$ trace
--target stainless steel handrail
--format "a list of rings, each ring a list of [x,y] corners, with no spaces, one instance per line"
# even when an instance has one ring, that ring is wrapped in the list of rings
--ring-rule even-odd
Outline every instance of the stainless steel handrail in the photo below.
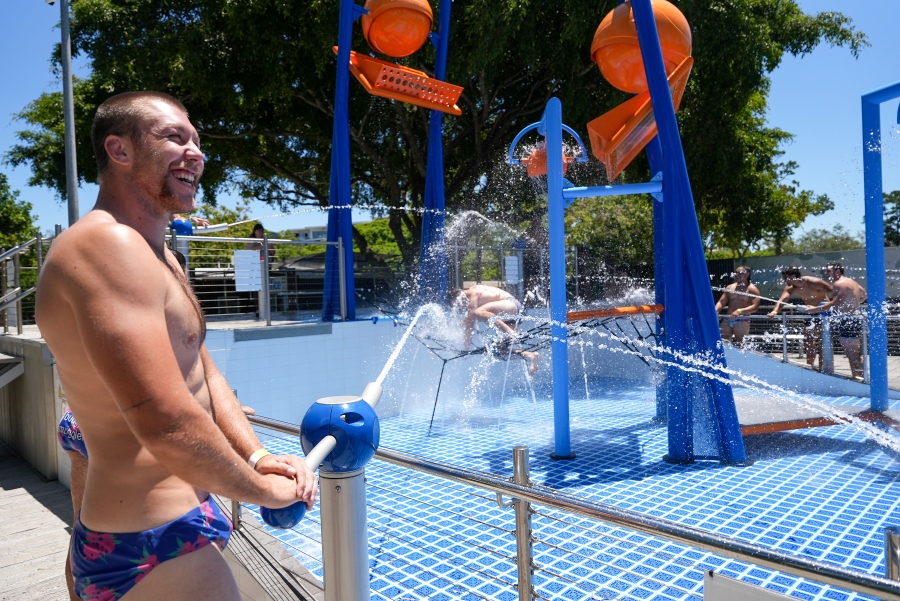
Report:
[[[4,310],[10,306],[19,302],[26,298],[32,294],[36,291],[36,286],[18,294],[14,297],[1,303],[0,304],[0,311]],[[19,288],[15,289],[19,291]]]
[[[380,447],[374,458],[406,468],[480,488],[489,491],[625,527],[640,532],[774,570],[875,597],[900,601],[900,583],[882,577],[874,576],[813,560],[794,556],[691,527],[628,510],[594,502],[560,491],[539,485],[521,486],[493,474],[462,469]],[[300,426],[260,416],[250,416],[249,420],[253,424],[284,433],[297,435]]]
[[[31,246],[37,242],[37,237],[22,243],[9,249],[0,254],[0,262],[1,262],[15,255],[23,252]]]
[[[257,238],[218,237],[211,235],[204,236],[192,235],[176,235],[179,241],[183,240],[192,241],[214,243],[212,242],[227,243],[253,243],[260,244],[262,239]],[[337,246],[339,242],[317,241],[306,241],[269,238],[267,242],[275,244],[302,245],[328,245]],[[172,234],[166,234],[167,240]]]

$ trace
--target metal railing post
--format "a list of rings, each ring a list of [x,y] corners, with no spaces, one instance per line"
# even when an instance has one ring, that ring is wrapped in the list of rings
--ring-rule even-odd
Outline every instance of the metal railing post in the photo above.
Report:
[[[860,317],[863,321],[861,345],[861,349],[863,356],[863,383],[868,384],[870,383],[868,341],[868,320],[864,317]]]
[[[54,237],[58,236],[62,233],[63,229],[61,224],[55,224],[54,229]]]
[[[895,526],[885,528],[884,532],[885,548],[885,577],[891,580],[900,581],[900,527]]]
[[[834,374],[834,351],[832,341],[831,320],[829,315],[822,315],[822,373],[830,374]]]
[[[240,530],[241,526],[242,519],[241,512],[242,510],[240,501],[232,499],[231,502],[231,514],[232,520],[233,530],[236,531]]]
[[[518,574],[517,585],[519,601],[533,601],[533,586],[532,581],[534,569],[533,564],[533,552],[532,515],[531,502],[524,500],[516,499],[514,504],[515,518],[516,553],[517,570]],[[513,483],[523,486],[531,486],[529,459],[529,450],[527,446],[514,446],[513,451]]]
[[[43,238],[41,232],[38,230],[36,234],[36,254],[38,275],[39,275],[43,265]]]
[[[21,288],[21,265],[20,260],[21,254],[16,252],[13,259],[14,273],[14,287]],[[22,306],[22,301],[20,300],[15,303],[15,307],[17,327],[17,332],[19,335],[23,334],[24,328]]]
[[[340,312],[342,321],[346,321],[347,317],[346,279],[345,252],[344,246],[342,241],[342,237],[339,236],[337,241],[338,247],[339,279],[339,290]]]
[[[782,312],[782,338],[783,362],[786,363],[788,362],[788,350],[787,335],[788,335],[786,314]]]
[[[325,601],[369,601],[370,596],[366,504],[365,475],[363,468],[349,472],[332,472],[320,471],[320,516],[322,548],[322,560],[324,572]]]
[[[0,261],[0,298],[4,298],[6,296],[8,289],[8,278],[7,274],[8,266],[8,261]],[[0,311],[0,319],[2,322],[4,334],[8,334],[9,323],[8,316],[8,311]],[[1,253],[4,249],[0,248]]]
[[[263,271],[262,285],[264,292],[261,298],[264,302],[265,308],[265,320],[267,326],[271,326],[270,294],[269,271],[270,265],[268,239],[268,234],[264,231],[263,238],[263,259],[262,263]]]

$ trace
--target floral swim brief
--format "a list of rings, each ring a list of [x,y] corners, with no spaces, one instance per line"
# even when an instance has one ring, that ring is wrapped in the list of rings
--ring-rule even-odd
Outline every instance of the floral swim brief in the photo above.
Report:
[[[207,499],[196,508],[167,524],[142,532],[118,534],[96,532],[88,529],[78,519],[73,533],[70,559],[76,596],[87,601],[113,601],[124,595],[162,562],[199,550],[210,544],[216,544],[221,550],[227,545],[232,529],[231,522],[215,503]]]

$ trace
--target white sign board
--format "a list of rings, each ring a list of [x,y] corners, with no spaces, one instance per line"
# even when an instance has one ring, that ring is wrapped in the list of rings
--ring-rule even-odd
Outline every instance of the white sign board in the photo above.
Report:
[[[233,260],[235,272],[235,288],[237,292],[249,292],[261,290],[261,264],[259,251],[255,250],[235,250],[233,256]]]
[[[508,255],[504,257],[505,265],[505,278],[507,284],[517,284],[520,282],[519,271],[519,258],[515,255]]]

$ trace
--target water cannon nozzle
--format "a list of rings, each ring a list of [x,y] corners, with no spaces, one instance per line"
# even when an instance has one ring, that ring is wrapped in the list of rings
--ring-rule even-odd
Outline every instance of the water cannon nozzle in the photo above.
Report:
[[[369,382],[360,397],[367,402],[373,409],[379,401],[383,392],[383,389],[381,385],[375,382]]]

